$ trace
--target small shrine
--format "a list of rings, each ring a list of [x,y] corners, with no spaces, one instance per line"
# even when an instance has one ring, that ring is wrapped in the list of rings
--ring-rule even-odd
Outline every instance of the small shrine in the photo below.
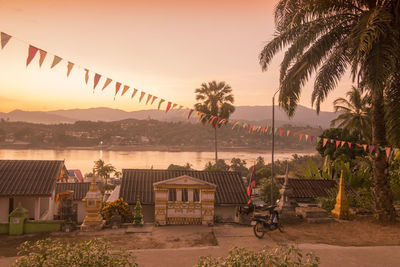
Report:
[[[212,225],[214,222],[214,205],[216,185],[208,182],[185,175],[155,183],[153,185],[155,196],[155,222],[157,225],[176,224],[195,224]]]
[[[348,201],[345,191],[345,186],[343,178],[343,172],[342,170],[341,174],[338,194],[336,198],[336,202],[335,207],[331,212],[331,214],[335,217],[339,219],[348,219],[350,218],[350,214],[349,210]]]
[[[100,213],[100,210],[102,205],[102,201],[103,197],[96,184],[96,177],[93,170],[93,174],[91,183],[90,188],[83,200],[86,211],[86,216],[81,226],[81,230],[88,231],[94,230],[98,230],[102,229],[105,223]]]
[[[277,209],[280,214],[281,217],[284,218],[296,217],[295,207],[292,205],[290,197],[292,196],[293,190],[289,185],[289,169],[287,165],[286,172],[284,183],[281,189],[280,190],[280,194],[281,196]]]

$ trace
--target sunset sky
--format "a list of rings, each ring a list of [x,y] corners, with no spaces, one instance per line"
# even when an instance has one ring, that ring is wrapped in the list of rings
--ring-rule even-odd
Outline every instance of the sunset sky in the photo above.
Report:
[[[268,72],[262,72],[258,62],[258,55],[267,41],[271,40],[274,31],[273,10],[277,1],[211,0],[196,1],[174,0],[109,1],[93,0],[44,1],[40,0],[0,0],[0,31],[15,36],[0,53],[0,112],[8,112],[15,109],[32,110],[47,110],[94,107],[111,107],[129,111],[153,108],[157,108],[157,100],[152,106],[130,99],[130,90],[126,95],[114,97],[114,82],[102,92],[103,77],[93,94],[93,72],[88,86],[84,82],[84,71],[76,66],[72,71],[70,77],[66,79],[66,62],[62,61],[53,69],[49,69],[54,56],[48,55],[40,70],[38,64],[38,54],[27,69],[25,65],[28,52],[28,45],[15,39],[20,39],[98,73],[136,88],[181,105],[192,107],[195,102],[194,91],[203,82],[214,80],[224,80],[232,86],[236,105],[271,105],[271,97],[278,87],[280,55],[275,58]],[[333,99],[344,95],[352,83],[349,79],[343,81],[322,106],[322,110],[331,111]],[[303,91],[300,104],[311,108],[311,81]]]

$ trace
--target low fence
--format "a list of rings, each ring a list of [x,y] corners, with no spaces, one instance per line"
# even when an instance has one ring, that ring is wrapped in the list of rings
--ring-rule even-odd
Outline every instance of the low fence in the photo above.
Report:
[[[28,234],[29,233],[49,232],[60,231],[61,229],[61,221],[26,221],[24,224],[24,233]]]
[[[0,234],[8,234],[9,232],[9,223],[0,223]]]

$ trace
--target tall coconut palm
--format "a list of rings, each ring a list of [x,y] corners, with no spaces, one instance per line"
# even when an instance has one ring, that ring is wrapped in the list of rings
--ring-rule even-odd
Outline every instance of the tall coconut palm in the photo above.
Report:
[[[347,129],[351,134],[356,132],[360,134],[360,139],[362,139],[369,143],[371,142],[371,125],[370,108],[370,104],[371,100],[368,94],[365,94],[361,88],[353,86],[351,90],[346,93],[347,99],[342,97],[338,98],[334,101],[334,108],[335,112],[340,112],[337,118],[331,121],[331,125],[333,128],[336,124],[340,128]]]
[[[275,11],[276,35],[263,49],[260,55],[260,63],[264,72],[274,55],[287,46],[281,65],[279,103],[292,116],[298,103],[302,86],[308,81],[312,74],[316,74],[312,96],[312,101],[319,113],[321,103],[334,88],[345,73],[349,69],[354,80],[359,79],[371,96],[372,143],[375,147],[387,145],[386,136],[384,98],[389,93],[400,98],[399,89],[393,86],[399,84],[400,56],[400,5],[399,0],[280,0]],[[387,166],[386,155],[376,148],[373,159],[373,165],[375,208],[376,218],[380,220],[394,220],[395,216],[392,200],[392,196],[386,170]],[[391,121],[398,124],[400,120]],[[398,110],[392,110],[398,114]]]
[[[202,83],[200,88],[195,89],[196,96],[196,100],[200,102],[195,104],[195,109],[200,112],[213,116],[217,116],[221,119],[228,119],[230,115],[234,112],[235,108],[233,105],[234,101],[234,97],[232,93],[232,88],[225,81],[218,82],[214,81],[206,83]],[[215,151],[215,162],[217,163],[218,159],[217,146],[217,129],[221,124],[217,124],[218,120],[214,120],[212,126],[214,129]]]
[[[105,180],[105,184],[107,185],[107,179],[110,178],[110,174],[113,173],[119,175],[119,173],[113,165],[109,164],[105,164],[105,163],[102,159],[98,159],[100,160],[95,161],[94,170],[95,173],[99,176]]]

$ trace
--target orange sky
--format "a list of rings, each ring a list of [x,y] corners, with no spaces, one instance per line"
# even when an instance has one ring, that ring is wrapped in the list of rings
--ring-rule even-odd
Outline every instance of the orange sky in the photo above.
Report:
[[[269,71],[263,73],[258,63],[258,54],[265,43],[273,37],[273,7],[277,1],[244,1],[220,0],[186,1],[180,0],[168,1],[142,0],[82,1],[0,0],[0,30],[60,56],[82,66],[115,79],[123,83],[168,100],[190,107],[195,103],[194,90],[203,82],[213,80],[224,80],[232,86],[236,105],[270,105],[272,95],[278,86],[280,55],[273,61]],[[32,110],[46,110],[97,107],[101,106],[124,109],[129,111],[152,108],[157,108],[157,102],[152,106],[141,104],[125,95],[113,101],[114,83],[105,90],[101,93],[102,79],[94,94],[92,88],[92,83],[84,84],[84,71],[75,67],[67,80],[65,61],[50,70],[52,57],[48,56],[40,70],[38,66],[38,55],[26,69],[27,45],[11,39],[5,49],[0,51],[0,111],[7,112],[15,109]],[[322,110],[332,110],[332,102],[350,88],[350,80],[345,80],[323,105]],[[302,91],[301,104],[310,107],[311,83]]]

